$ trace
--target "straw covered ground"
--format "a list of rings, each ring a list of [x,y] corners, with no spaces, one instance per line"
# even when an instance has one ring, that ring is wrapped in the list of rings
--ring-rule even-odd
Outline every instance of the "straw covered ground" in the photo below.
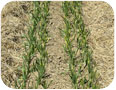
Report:
[[[89,2],[82,2],[82,9],[83,17],[82,15],[85,25],[86,29],[90,30],[90,34],[88,37],[88,41],[89,45],[93,52],[92,56],[94,61],[96,62],[96,67],[100,77],[99,78],[100,88],[104,88],[108,86],[112,81],[114,76],[114,15],[112,7],[105,2],[93,2],[87,1]],[[1,72],[1,76],[3,81],[8,87],[15,88],[15,80],[20,76],[21,72],[18,71],[22,65],[22,61],[23,61],[22,57],[24,52],[23,43],[26,40],[22,38],[23,33],[26,33],[28,29],[29,19],[30,21],[29,16],[32,11],[32,2],[11,2],[7,4],[6,4],[3,9],[1,13],[1,37],[2,35],[1,44]],[[47,82],[48,82],[52,80],[54,81],[51,83],[49,88],[54,89],[71,89],[72,87],[70,78],[68,74],[69,73],[68,68],[68,63],[67,58],[68,58],[63,49],[64,41],[61,35],[59,28],[63,28],[64,26],[63,18],[62,17],[63,13],[62,8],[62,2],[50,2],[49,11],[50,15],[49,18],[49,22],[47,26],[48,34],[50,36],[49,41],[47,44],[48,58],[49,56],[46,73],[47,77],[46,78]],[[29,77],[32,81],[36,79],[35,78],[34,76]],[[30,82],[29,86],[33,84],[31,83]]]

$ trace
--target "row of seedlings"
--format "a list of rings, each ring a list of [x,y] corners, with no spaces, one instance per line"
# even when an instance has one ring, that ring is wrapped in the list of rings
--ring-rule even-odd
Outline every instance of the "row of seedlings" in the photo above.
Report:
[[[62,30],[62,34],[63,36],[65,41],[65,45],[62,47],[64,47],[64,51],[66,52],[69,57],[69,65],[70,77],[72,81],[73,86],[76,90],[78,88],[77,84],[78,86],[77,78],[78,80],[78,73],[76,71],[76,67],[75,66],[76,62],[75,57],[76,59],[76,55],[74,54],[76,54],[76,50],[73,50],[73,45],[72,45],[74,40],[75,39],[71,37],[74,35],[74,30],[73,32],[72,28],[69,15],[69,2],[63,2],[62,8],[63,8],[64,15],[63,20],[64,18],[65,28],[66,29]]]
[[[82,7],[82,2],[78,1],[74,1],[76,2],[63,2],[63,11],[65,15],[64,21],[66,26],[66,29],[63,31],[65,35],[66,46],[66,50],[65,51],[67,50],[68,51],[67,53],[70,57],[69,68],[70,72],[70,76],[74,87],[75,89],[78,88],[99,88],[98,79],[97,71],[95,69],[95,63],[92,59],[92,53],[89,47],[87,42],[87,38],[89,33],[88,32],[85,28],[85,27],[82,17],[82,10],[81,5]],[[72,40],[70,40],[71,34],[70,34],[72,29],[73,34],[71,35],[74,35],[74,39],[73,40],[77,39],[76,40],[77,46],[77,49],[72,51],[73,45],[71,45]],[[77,58],[77,63],[75,59],[75,58],[78,52],[80,52],[81,58],[82,59]],[[70,46],[70,50],[69,48]],[[71,18],[72,17],[74,18]],[[86,73],[87,72],[89,73]]]
[[[41,7],[38,9],[38,11],[41,10],[39,14],[39,16],[40,20],[38,25],[38,29],[37,34],[38,32],[39,40],[37,42],[37,51],[39,52],[40,56],[40,58],[37,58],[36,63],[37,64],[33,66],[35,66],[34,69],[38,72],[37,81],[37,86],[34,88],[38,88],[38,85],[40,85],[45,89],[47,89],[49,86],[51,82],[48,84],[45,79],[46,75],[45,71],[46,73],[46,66],[48,59],[48,54],[46,48],[46,44],[48,41],[48,34],[47,27],[49,12],[49,3],[51,2],[41,2],[39,6]]]
[[[31,15],[31,20],[30,20],[31,22],[28,30],[28,34],[27,32],[23,37],[27,40],[26,41],[24,44],[25,52],[23,56],[22,72],[22,76],[17,80],[15,84],[16,84],[15,87],[18,88],[24,89],[25,88],[39,88],[37,87],[41,85],[44,88],[48,88],[50,84],[47,84],[46,80],[45,79],[46,66],[48,58],[48,56],[46,48],[46,44],[48,40],[47,26],[49,13],[49,2],[44,2],[34,1],[33,4],[34,6],[33,11]],[[32,72],[33,73],[36,72],[39,74],[36,77],[36,84],[34,86],[28,87],[26,86],[28,85],[27,81],[29,78]],[[39,54],[39,56],[38,58],[36,54]]]

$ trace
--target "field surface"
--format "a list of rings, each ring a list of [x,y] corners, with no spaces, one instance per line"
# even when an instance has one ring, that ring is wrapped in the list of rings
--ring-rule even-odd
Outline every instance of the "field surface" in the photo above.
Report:
[[[98,72],[100,77],[99,78],[100,88],[104,88],[108,86],[112,81],[114,76],[114,14],[112,8],[105,2],[91,2],[87,1],[89,2],[82,2],[82,17],[84,21],[86,29],[90,31],[90,33],[88,37],[88,43],[93,52],[92,55],[93,60],[96,62],[96,66],[97,72]],[[22,58],[24,51],[24,45],[25,39],[21,36],[25,33],[27,33],[28,27],[28,25],[30,21],[30,12],[32,12],[33,5],[32,2],[9,2],[3,9],[1,13],[1,37],[2,35],[1,42],[1,76],[3,81],[8,87],[15,88],[15,80],[22,74],[16,69],[20,69],[20,66],[22,66],[23,59]],[[62,10],[62,2],[50,2],[49,7],[49,21],[47,25],[48,35],[49,40],[47,44],[46,45],[46,51],[47,49],[49,60],[48,58],[48,63],[46,66],[46,81],[49,82],[52,80],[52,82],[49,87],[49,89],[69,89],[73,88],[71,84],[71,81],[69,75],[68,57],[65,52],[63,48],[63,46],[65,43],[63,38],[62,38],[60,29],[64,29],[64,22],[62,17],[64,14]],[[31,74],[30,78],[31,82],[35,80],[35,77]],[[29,82],[29,85],[25,87],[27,88],[33,84]],[[40,86],[39,88],[44,88]],[[35,71],[35,75],[37,74]]]

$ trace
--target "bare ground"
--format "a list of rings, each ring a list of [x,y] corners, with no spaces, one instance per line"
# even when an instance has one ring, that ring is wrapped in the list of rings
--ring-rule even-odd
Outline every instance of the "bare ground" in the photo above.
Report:
[[[27,29],[29,13],[31,7],[31,3],[29,2],[11,2],[9,3],[3,8],[1,16],[2,17],[1,20],[1,34],[2,38],[1,43],[1,74],[2,74],[1,76],[4,83],[8,86],[12,88],[14,88],[14,80],[16,80],[18,75],[20,75],[20,72],[17,72],[17,68],[19,68],[22,64],[22,55],[24,50],[23,47],[22,49],[24,40],[21,38],[23,33],[25,33]]]
[[[103,2],[83,2],[83,8],[82,6],[83,12],[83,16],[86,26],[86,28],[90,30],[91,33],[89,37],[89,46],[92,48],[93,52],[93,57],[97,64],[98,73],[100,73],[101,78],[99,82],[101,83],[101,88],[107,87],[111,82],[113,80],[114,72],[114,14],[112,9],[107,3]],[[2,37],[1,56],[1,66],[2,79],[4,83],[8,86],[12,88],[14,88],[14,81],[20,73],[21,72],[17,72],[17,68],[21,65],[22,60],[23,48],[22,49],[24,40],[21,37],[22,33],[26,32],[29,20],[29,14],[31,10],[32,7],[30,2],[13,2],[9,3],[3,8],[2,13],[2,19],[1,23],[2,23],[1,33]],[[49,55],[49,57],[47,69],[47,73],[49,76],[46,81],[54,80],[53,81],[49,88],[56,89],[70,89],[72,88],[71,83],[71,81],[68,75],[68,65],[67,56],[66,56],[62,46],[63,46],[64,42],[63,38],[60,35],[60,29],[58,28],[63,28],[63,20],[61,16],[63,14],[61,6],[62,2],[51,2],[50,5],[50,21],[48,26],[49,36],[50,39],[48,43],[47,48]]]
[[[107,87],[112,81],[114,76],[114,15],[112,7],[107,4],[108,3],[102,2],[83,2],[83,15],[87,30],[88,29],[90,29],[91,35],[90,33],[89,40],[89,44],[92,49],[93,53],[93,57],[96,62],[98,71],[100,74],[101,78],[100,82],[101,84],[101,88]]]
[[[48,44],[48,51],[50,58],[49,58],[50,60],[48,64],[48,71],[51,75],[51,80],[52,78],[53,82],[50,87],[51,88],[60,89],[64,88],[65,89],[70,89],[71,87],[71,82],[70,78],[67,73],[69,72],[67,72],[68,70],[68,64],[64,57],[64,51],[63,47],[64,41],[62,37],[61,36],[60,29],[58,28],[63,28],[64,22],[63,24],[63,20],[61,16],[62,14],[62,10],[61,8],[62,2],[51,2],[50,7],[50,24],[47,26],[49,26],[49,30],[48,28],[50,38],[51,38]]]

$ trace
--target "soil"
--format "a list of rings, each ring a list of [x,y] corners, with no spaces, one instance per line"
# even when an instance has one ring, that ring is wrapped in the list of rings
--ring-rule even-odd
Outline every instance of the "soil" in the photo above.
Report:
[[[83,17],[86,28],[90,30],[90,34],[88,38],[89,39],[88,41],[89,45],[93,52],[92,56],[95,61],[97,66],[96,67],[100,75],[100,79],[99,81],[101,85],[100,88],[104,88],[108,86],[112,81],[114,76],[114,14],[112,8],[105,2],[99,2],[91,1],[85,2],[84,0],[82,8]],[[1,37],[2,35],[1,48],[1,76],[3,81],[8,87],[15,88],[14,86],[14,82],[20,74],[22,72],[18,72],[17,69],[18,68],[20,69],[21,64],[22,66],[22,55],[24,51],[23,44],[25,40],[21,38],[23,34],[24,33],[28,30],[29,18],[30,13],[32,10],[32,2],[26,2],[22,1],[24,2],[11,2],[6,5],[3,9],[1,15]],[[49,42],[47,43],[47,47],[49,58],[46,72],[48,76],[50,77],[46,78],[47,82],[53,81],[49,88],[52,89],[70,89],[72,88],[71,81],[69,76],[68,67],[68,59],[66,54],[65,53],[63,48],[64,42],[63,38],[61,36],[60,29],[62,29],[64,25],[64,23],[62,17],[63,14],[62,9],[62,2],[51,2],[50,5],[50,13],[48,26]]]

